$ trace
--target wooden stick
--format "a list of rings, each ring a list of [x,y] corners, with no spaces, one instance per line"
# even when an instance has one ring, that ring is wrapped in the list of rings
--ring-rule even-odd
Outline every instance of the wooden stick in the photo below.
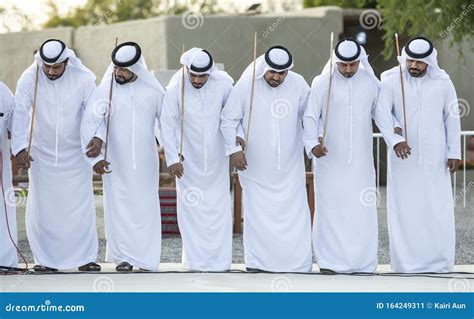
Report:
[[[109,133],[110,121],[112,102],[113,83],[114,81],[114,68],[112,68],[112,71],[110,85],[109,93],[108,110],[106,128],[106,139],[105,143],[104,160],[105,161],[107,160],[108,148]],[[116,37],[115,42],[115,48],[117,47],[118,43],[118,37]]]
[[[182,155],[184,139],[184,102],[185,88],[184,90],[185,84],[185,66],[183,63],[182,68],[182,72],[181,101],[181,106],[180,125],[181,125],[180,130],[180,138],[179,159],[179,163],[183,162],[182,161]],[[185,45],[183,43],[183,45],[182,51],[184,55],[185,49]]]
[[[404,91],[404,83],[403,79],[402,66],[399,60],[400,83],[401,84],[402,102],[403,107],[404,125],[404,136],[407,143],[408,143],[407,125],[406,112],[405,94]],[[395,33],[395,38],[397,54],[397,60],[400,55],[400,51],[398,33]]]
[[[253,104],[254,90],[255,85],[256,67],[256,61],[257,41],[257,32],[255,32],[254,35],[254,40],[253,61],[253,73],[252,80],[251,93],[250,100],[249,113],[248,122],[245,139],[245,147],[243,151],[245,153],[248,148],[249,134],[250,134],[251,120]]]
[[[333,52],[334,34],[335,33],[331,32],[330,45],[330,50],[329,71],[329,81],[327,97],[326,102],[326,108],[324,124],[323,130],[323,134],[322,138],[321,147],[324,148],[327,132],[328,118],[330,102],[331,89],[332,85],[332,78],[333,74],[332,69]]]
[[[36,73],[35,82],[34,95],[32,107],[32,116],[30,126],[29,139],[27,151],[27,160],[28,160],[31,153],[32,140],[34,127],[36,109],[37,91],[38,87],[39,69],[39,64],[37,61],[36,66]]]

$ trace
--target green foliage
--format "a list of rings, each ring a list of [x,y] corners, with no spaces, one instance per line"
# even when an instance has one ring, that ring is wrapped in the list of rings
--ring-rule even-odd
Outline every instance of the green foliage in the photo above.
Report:
[[[377,8],[382,14],[382,22],[381,27],[385,32],[383,38],[385,42],[385,56],[389,57],[393,51],[393,36],[396,32],[410,37],[422,35],[432,39],[441,40],[448,38],[451,46],[456,44],[460,44],[464,38],[468,39],[473,37],[473,23],[474,3],[463,0],[453,0],[449,1],[435,0],[430,1],[388,0],[378,0]]]
[[[303,0],[303,5],[306,9],[307,7],[328,6],[338,6],[342,8],[375,8],[376,4],[377,1],[371,0],[373,1],[361,0]]]
[[[463,0],[433,0],[429,1],[423,0],[350,0],[341,2],[337,0],[303,0],[304,7],[309,7],[325,5],[336,5],[346,8],[377,8],[381,15],[382,21],[380,27],[384,32],[383,39],[385,43],[384,55],[388,59],[393,53],[393,38],[395,33],[401,34],[401,36],[410,37],[422,35],[435,40],[442,40],[447,38],[451,46],[461,43],[463,39],[470,39],[473,35],[474,2]],[[471,40],[471,50],[473,49]]]
[[[43,27],[71,26],[78,27],[76,26],[95,24],[107,24],[130,20],[143,19],[164,15],[182,14],[188,10],[194,10],[199,11],[203,14],[217,13],[222,11],[218,5],[216,0],[191,0],[186,3],[178,4],[163,0],[88,0],[84,6],[76,8],[65,15],[61,15],[56,4],[50,0],[48,4],[50,9],[50,17]]]

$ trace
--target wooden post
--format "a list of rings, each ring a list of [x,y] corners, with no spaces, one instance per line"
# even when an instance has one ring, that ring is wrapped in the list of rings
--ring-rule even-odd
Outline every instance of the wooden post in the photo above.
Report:
[[[242,232],[242,188],[239,181],[238,174],[237,172],[233,173],[232,174],[234,193],[234,225],[233,230],[235,234],[241,234]]]

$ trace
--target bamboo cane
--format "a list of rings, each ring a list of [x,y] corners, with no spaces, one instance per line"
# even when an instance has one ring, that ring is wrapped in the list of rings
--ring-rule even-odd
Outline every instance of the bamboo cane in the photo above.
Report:
[[[249,136],[250,135],[251,121],[253,104],[254,92],[255,83],[256,67],[256,60],[257,40],[257,32],[255,32],[254,35],[254,40],[253,61],[253,72],[251,90],[250,102],[249,111],[248,123],[247,126],[245,139],[245,143],[244,154],[248,148]]]
[[[400,81],[402,97],[403,112],[404,122],[404,134],[405,140],[408,144],[407,124],[406,115],[406,107],[405,98],[404,85],[402,69],[402,66],[399,60],[399,65]],[[395,38],[397,54],[397,58],[400,57],[400,51],[398,33],[395,33]]]
[[[322,140],[321,145],[322,148],[324,148],[327,131],[328,119],[330,103],[331,89],[332,85],[333,67],[332,68],[333,62],[333,52],[334,34],[335,33],[331,32],[330,45],[330,50],[329,71],[329,82],[327,95],[326,104],[325,118],[324,123]]]

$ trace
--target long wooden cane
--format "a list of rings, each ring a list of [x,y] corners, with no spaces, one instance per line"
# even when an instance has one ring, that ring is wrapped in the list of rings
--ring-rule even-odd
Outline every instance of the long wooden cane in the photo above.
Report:
[[[10,228],[10,221],[8,215],[7,201],[8,201],[5,191],[4,180],[3,176],[4,170],[3,151],[2,147],[3,143],[3,138],[6,138],[6,134],[2,134],[0,138],[0,179],[1,189],[3,201],[3,207],[5,215],[5,219],[8,236],[12,244],[15,248],[17,253],[22,259],[25,264],[25,268],[9,268],[14,271],[18,270],[23,272],[28,271],[28,263],[26,259],[19,248],[13,237],[12,232]],[[10,194],[14,197],[13,188],[11,188]]]
[[[404,91],[404,83],[403,79],[402,66],[400,61],[398,61],[399,63],[400,83],[401,87],[402,99],[403,110],[404,122],[404,136],[407,143],[408,143],[407,125],[406,112],[405,94]],[[399,56],[400,58],[400,51],[398,33],[395,33],[395,38],[397,54],[397,61]]]
[[[328,118],[330,105],[330,101],[332,82],[333,70],[332,72],[333,66],[332,68],[333,62],[333,52],[334,34],[335,33],[331,32],[330,45],[330,50],[329,71],[329,80],[327,96],[326,103],[326,107],[324,123],[322,140],[321,144],[322,148],[324,148],[327,132]]]
[[[185,86],[185,66],[183,63],[182,68],[182,72],[181,93],[181,104],[180,125],[180,137],[179,158],[179,163],[183,162],[182,161],[183,156],[182,155],[184,139],[184,106]],[[182,53],[184,54],[185,50],[185,46],[183,43]]]
[[[38,87],[39,69],[39,64],[40,63],[36,62],[36,73],[35,82],[34,95],[32,107],[32,114],[30,126],[29,139],[27,151],[27,160],[29,160],[29,157],[31,153],[32,140],[34,128],[35,118],[36,109],[37,91]]]
[[[109,92],[108,107],[107,112],[108,112],[107,116],[106,129],[106,137],[104,155],[104,161],[107,161],[108,150],[109,138],[109,134],[110,122],[112,103],[113,86],[114,78],[114,67],[112,67],[111,78]],[[115,42],[115,48],[117,47],[118,43],[118,37],[116,37]],[[112,171],[106,171],[106,173],[110,173]]]
[[[246,132],[245,141],[245,148],[243,149],[244,155],[248,147],[249,137],[251,125],[252,110],[253,106],[254,90],[255,85],[256,67],[256,62],[257,40],[257,32],[255,32],[254,35],[253,66],[253,72],[252,79],[251,92],[249,110],[249,114]]]

